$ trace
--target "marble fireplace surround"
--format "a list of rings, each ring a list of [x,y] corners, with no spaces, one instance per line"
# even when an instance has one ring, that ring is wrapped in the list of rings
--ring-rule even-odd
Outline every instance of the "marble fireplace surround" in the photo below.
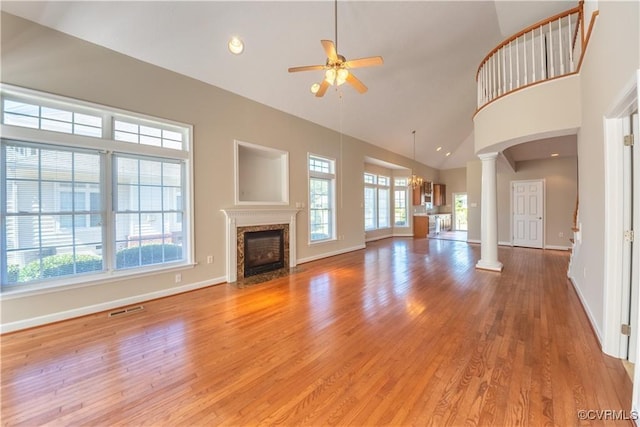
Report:
[[[238,275],[238,231],[252,231],[277,228],[280,226],[288,225],[288,241],[285,241],[285,251],[287,246],[289,247],[288,258],[288,268],[294,268],[297,264],[296,249],[296,216],[299,211],[298,209],[252,209],[231,208],[220,210],[226,215],[226,280],[230,283],[238,281]],[[285,252],[285,259],[288,257]]]

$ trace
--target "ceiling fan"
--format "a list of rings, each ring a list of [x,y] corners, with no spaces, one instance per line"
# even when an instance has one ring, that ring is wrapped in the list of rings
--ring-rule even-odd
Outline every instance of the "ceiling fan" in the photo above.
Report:
[[[360,93],[364,93],[369,89],[356,77],[350,71],[350,69],[361,67],[374,66],[383,64],[383,58],[379,56],[368,57],[347,61],[345,57],[337,53],[338,44],[337,23],[337,0],[335,0],[334,5],[335,43],[330,40],[321,40],[327,59],[325,65],[316,65],[292,67],[287,70],[290,72],[294,72],[318,70],[325,70],[325,76],[320,84],[314,84],[312,90],[316,97],[322,97],[330,86],[334,85],[338,86],[348,82],[353,87]]]

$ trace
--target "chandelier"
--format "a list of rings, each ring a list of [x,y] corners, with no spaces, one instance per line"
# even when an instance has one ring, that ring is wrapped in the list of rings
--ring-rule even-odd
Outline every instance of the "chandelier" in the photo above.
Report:
[[[416,189],[418,187],[422,186],[422,185],[424,181],[422,177],[418,176],[412,171],[411,177],[409,178],[408,183],[408,187],[409,185],[412,189]],[[413,159],[415,163],[415,152],[416,142],[415,137],[416,139],[416,131],[414,130],[412,131],[413,137]]]

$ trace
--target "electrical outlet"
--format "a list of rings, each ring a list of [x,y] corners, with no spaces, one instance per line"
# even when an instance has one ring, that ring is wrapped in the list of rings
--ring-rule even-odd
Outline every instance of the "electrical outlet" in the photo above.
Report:
[[[559,232],[559,237],[562,238],[564,237],[564,233],[563,232]]]
[[[207,256],[207,264],[211,264],[213,263],[213,259],[214,259],[212,255],[208,255],[210,256]]]
[[[177,273],[175,276],[175,283],[180,283],[182,279],[182,277],[180,273]]]

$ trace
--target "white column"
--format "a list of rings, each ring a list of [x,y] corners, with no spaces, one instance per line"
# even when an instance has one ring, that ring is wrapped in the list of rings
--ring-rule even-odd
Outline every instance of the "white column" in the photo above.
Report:
[[[497,199],[496,168],[496,160],[498,152],[478,155],[482,162],[481,221],[481,259],[476,263],[476,268],[494,271],[501,271],[503,267],[502,263],[498,261],[498,256]]]

